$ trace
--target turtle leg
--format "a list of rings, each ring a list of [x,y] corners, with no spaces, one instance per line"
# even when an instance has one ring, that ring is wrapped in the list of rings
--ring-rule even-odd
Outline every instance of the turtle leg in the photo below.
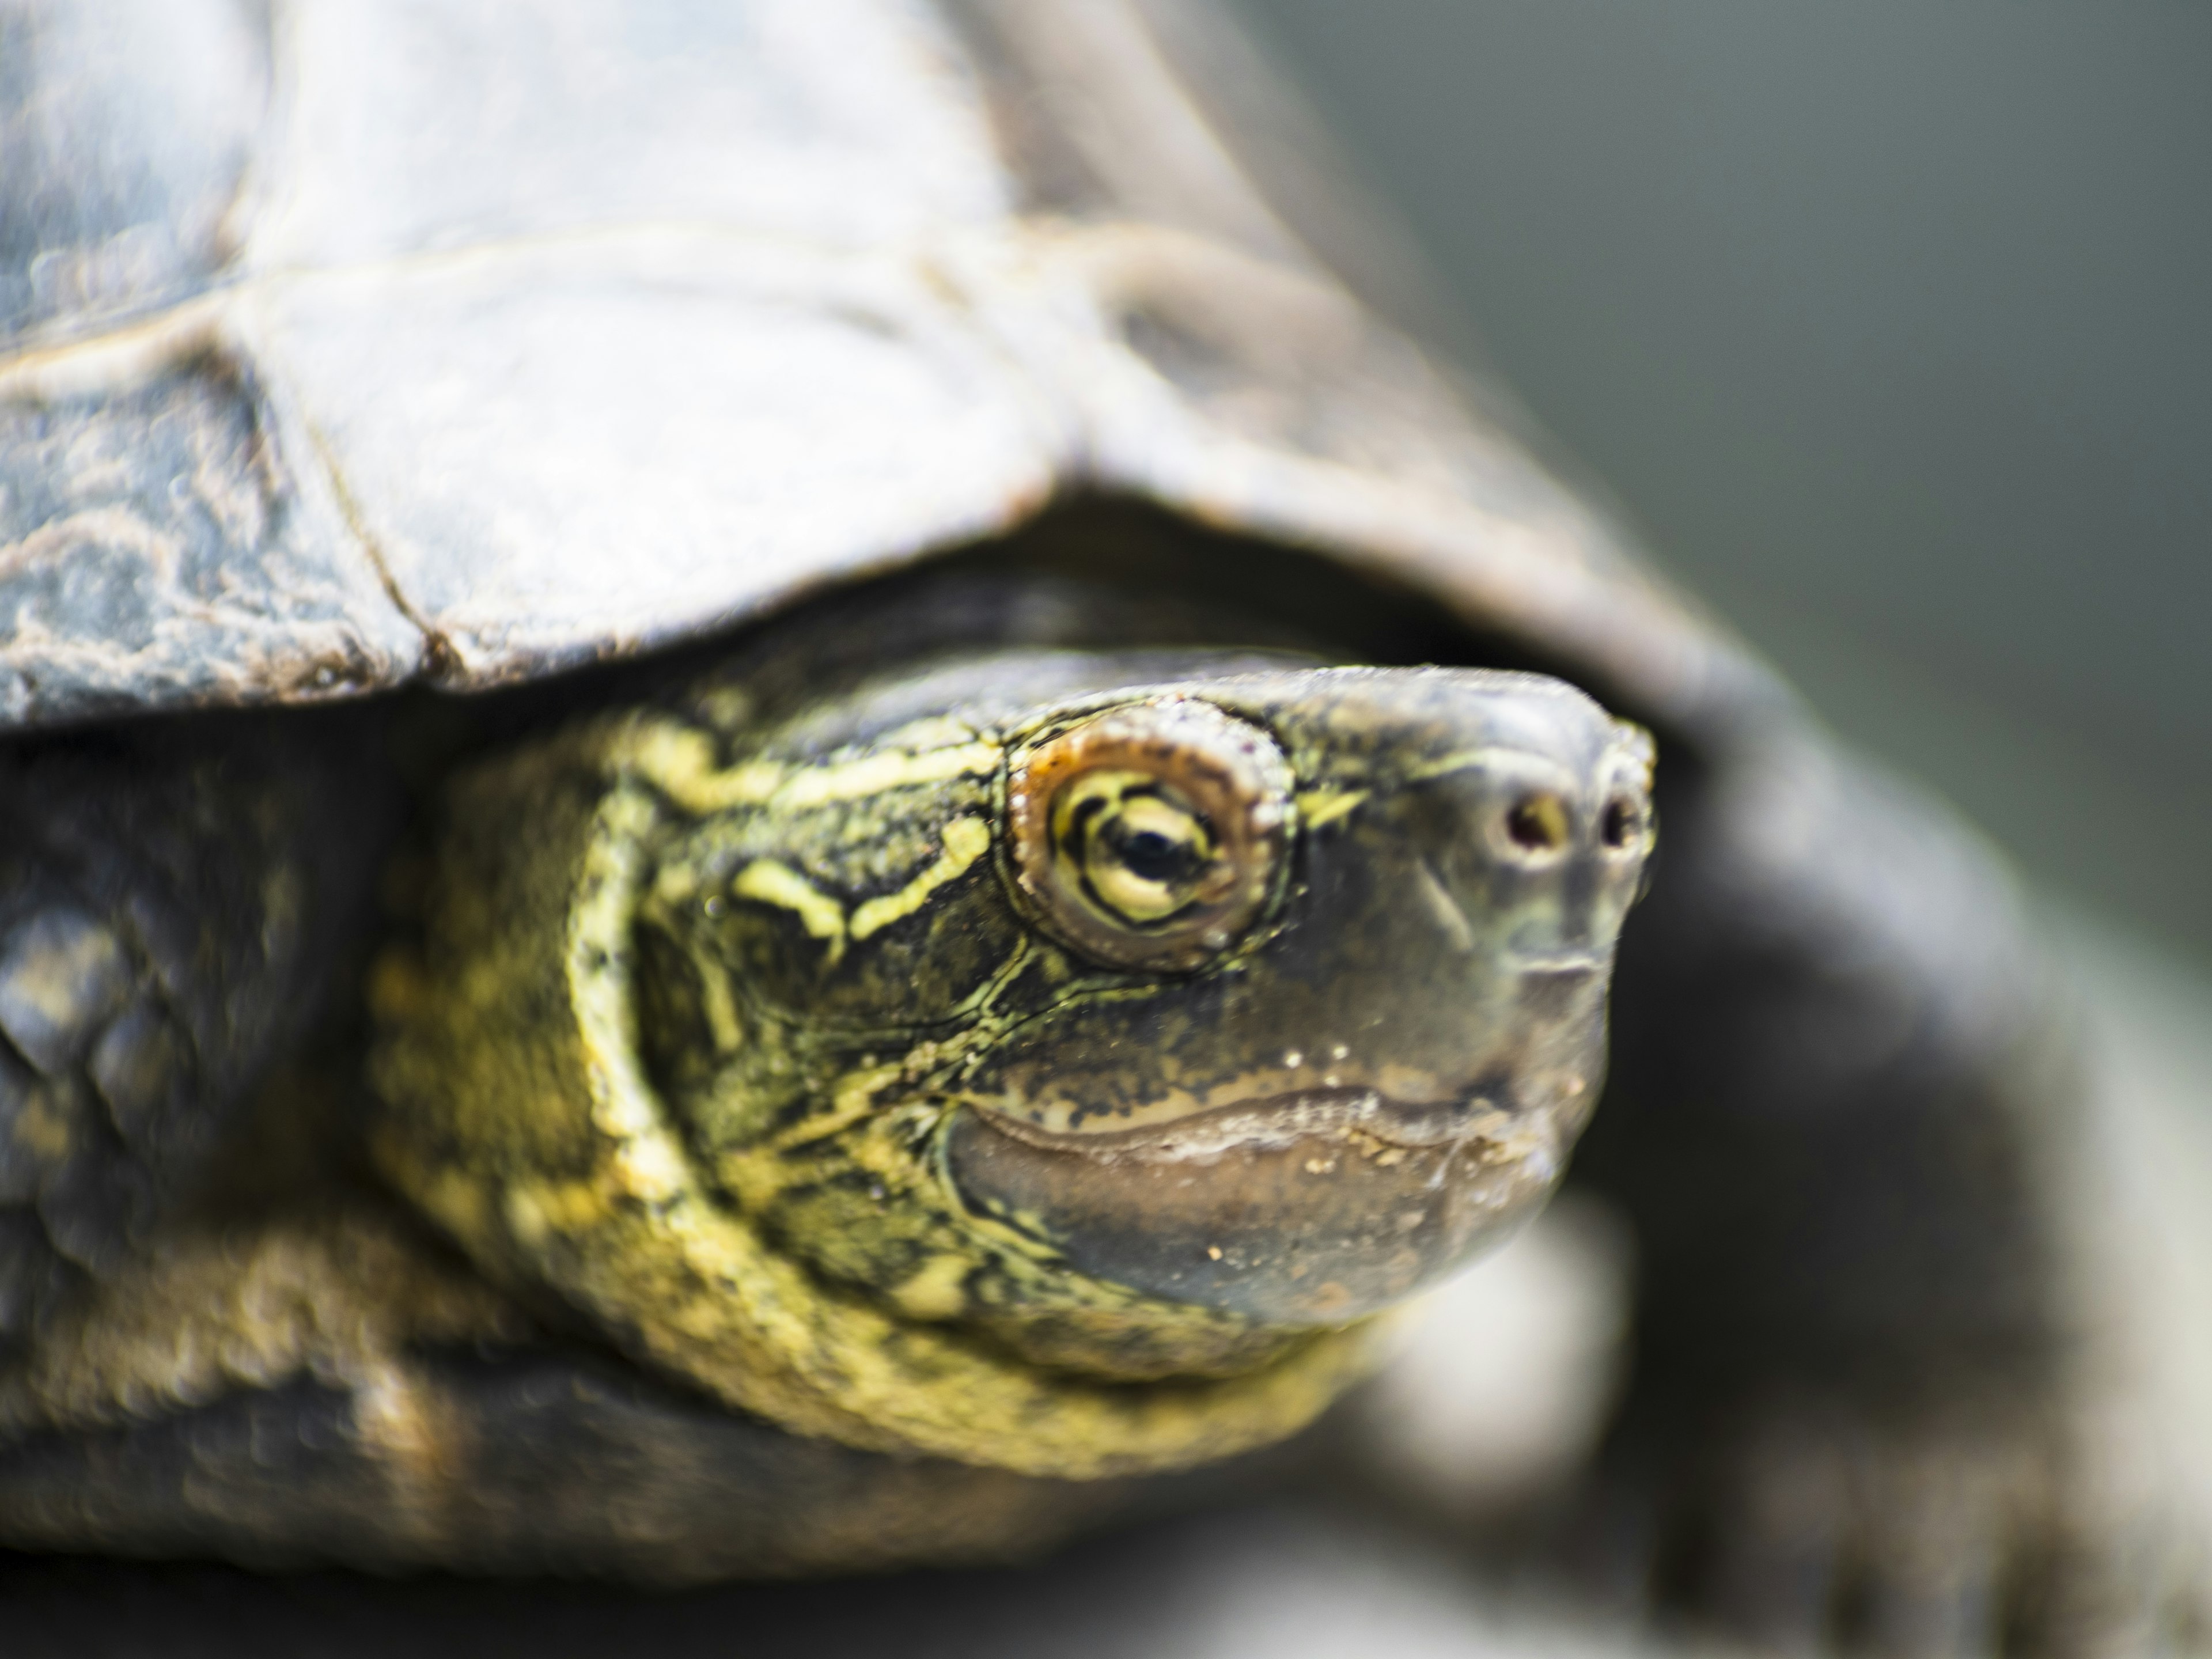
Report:
[[[1062,1482],[933,1459],[883,1455],[794,1435],[672,1385],[593,1347],[545,1330],[386,1200],[331,1186],[252,1219],[167,1230],[161,1252],[112,1275],[52,1321],[29,1364],[0,1376],[0,1547],[227,1559],[251,1565],[596,1576],[665,1583],[1031,1555],[1083,1526],[1125,1515],[1212,1477]]]
[[[343,939],[360,933],[372,866],[394,813],[357,720],[205,716],[19,741],[0,753],[0,1352],[21,1340],[75,1292],[125,1261],[161,1215],[194,1194],[266,1066],[298,1041],[318,1012]]]
[[[1902,1654],[2099,1650],[2162,1617],[2140,1528],[2156,1500],[2112,1479],[2093,1436],[2101,1410],[2096,1273],[2074,1223],[2093,1154],[2064,1006],[2002,879],[1967,837],[1910,793],[1808,741],[1739,761],[1662,804],[1673,854],[1620,956],[1612,1090],[1577,1165],[1632,1218],[1639,1266],[1636,1373],[1603,1461],[1593,1530],[1649,1592],[1796,1651],[1844,1646]]]

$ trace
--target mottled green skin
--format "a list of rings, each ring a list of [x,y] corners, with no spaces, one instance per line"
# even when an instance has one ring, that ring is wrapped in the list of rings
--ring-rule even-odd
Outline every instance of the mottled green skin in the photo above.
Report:
[[[908,665],[763,718],[762,691],[725,678],[654,709],[598,721],[460,781],[421,953],[392,959],[380,982],[385,1167],[498,1274],[553,1285],[653,1360],[799,1431],[1065,1476],[1176,1466],[1279,1437],[1316,1413],[1359,1368],[1349,1328],[1498,1237],[1553,1188],[1596,1091],[1610,956],[1648,848],[1648,740],[1556,681],[1479,671],[1317,670],[1218,653],[1086,653],[1013,647]],[[1200,701],[1280,745],[1291,849],[1256,918],[1191,971],[1130,972],[1066,947],[1016,895],[1006,864],[1007,779],[1019,756],[1099,712]],[[1181,1236],[1153,1237],[1146,1218],[1171,1185],[1200,1192]],[[1521,846],[1508,817],[1540,797],[1554,844]],[[979,1149],[977,1124],[1034,1144]]]

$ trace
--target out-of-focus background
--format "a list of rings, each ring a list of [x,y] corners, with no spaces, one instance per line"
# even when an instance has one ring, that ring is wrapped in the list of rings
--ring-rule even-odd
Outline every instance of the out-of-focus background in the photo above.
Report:
[[[1308,100],[1378,210],[1382,268],[1410,267],[1413,319],[1509,387],[1542,446],[1769,658],[1845,738],[1944,794],[2014,860],[2077,994],[2100,1113],[2127,1204],[2157,1238],[2180,1329],[2212,1293],[2212,1231],[2201,1224],[2212,1159],[2212,9],[2148,2],[1743,0],[1230,0]],[[1317,1606],[1429,1607],[1418,1566],[1372,1560],[1300,1580]],[[1462,1625],[1459,1651],[1544,1651],[1557,1634],[1475,1637]]]
[[[2203,960],[2212,958],[2212,9],[2170,3],[1755,0],[1235,0],[1441,279],[1441,303],[1543,428],[1604,487],[1667,562],[1773,658],[1835,727],[1948,794],[2051,892]]]

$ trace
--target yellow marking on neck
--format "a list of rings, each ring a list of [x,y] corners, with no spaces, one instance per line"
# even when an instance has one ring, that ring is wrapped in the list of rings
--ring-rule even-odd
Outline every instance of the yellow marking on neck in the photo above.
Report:
[[[758,860],[748,865],[732,882],[732,890],[738,896],[793,911],[810,936],[830,941],[829,958],[833,963],[842,956],[846,935],[846,920],[842,903],[814,886],[801,873],[775,860]]]
[[[937,890],[962,875],[989,848],[991,836],[988,826],[981,817],[963,817],[947,823],[942,834],[943,854],[896,892],[864,902],[853,911],[849,923],[849,936],[856,942],[921,908]]]
[[[566,1237],[578,1234],[605,1221],[609,1206],[601,1182],[594,1180],[520,1180],[505,1192],[505,1219],[518,1239],[536,1249],[549,1237]]]
[[[890,1290],[891,1299],[908,1316],[928,1322],[954,1319],[967,1310],[966,1282],[972,1265],[960,1255],[948,1254],[928,1256],[911,1276]]]
[[[702,814],[753,801],[766,800],[783,778],[787,769],[778,763],[756,761],[726,769],[717,763],[714,744],[707,733],[667,720],[640,721],[627,747],[629,764],[648,782],[690,813]]]
[[[1365,789],[1346,790],[1316,789],[1300,793],[1295,799],[1302,825],[1308,830],[1317,830],[1349,814],[1368,799],[1372,791]]]

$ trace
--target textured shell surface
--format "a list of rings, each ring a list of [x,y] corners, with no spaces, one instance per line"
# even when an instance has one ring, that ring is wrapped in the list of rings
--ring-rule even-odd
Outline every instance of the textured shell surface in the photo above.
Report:
[[[1764,678],[1623,553],[1618,533],[1467,404],[1412,341],[1365,308],[1263,189],[1201,52],[1207,18],[1185,5],[750,0],[739,4],[235,4],[189,0],[90,15],[34,5],[5,10],[0,267],[0,720],[33,726],[137,708],[295,700],[419,680],[469,689],[653,646],[754,615],[816,584],[1009,529],[1067,494],[1106,490],[1387,572],[1488,628],[1528,636],[1683,730],[1763,698]]]

